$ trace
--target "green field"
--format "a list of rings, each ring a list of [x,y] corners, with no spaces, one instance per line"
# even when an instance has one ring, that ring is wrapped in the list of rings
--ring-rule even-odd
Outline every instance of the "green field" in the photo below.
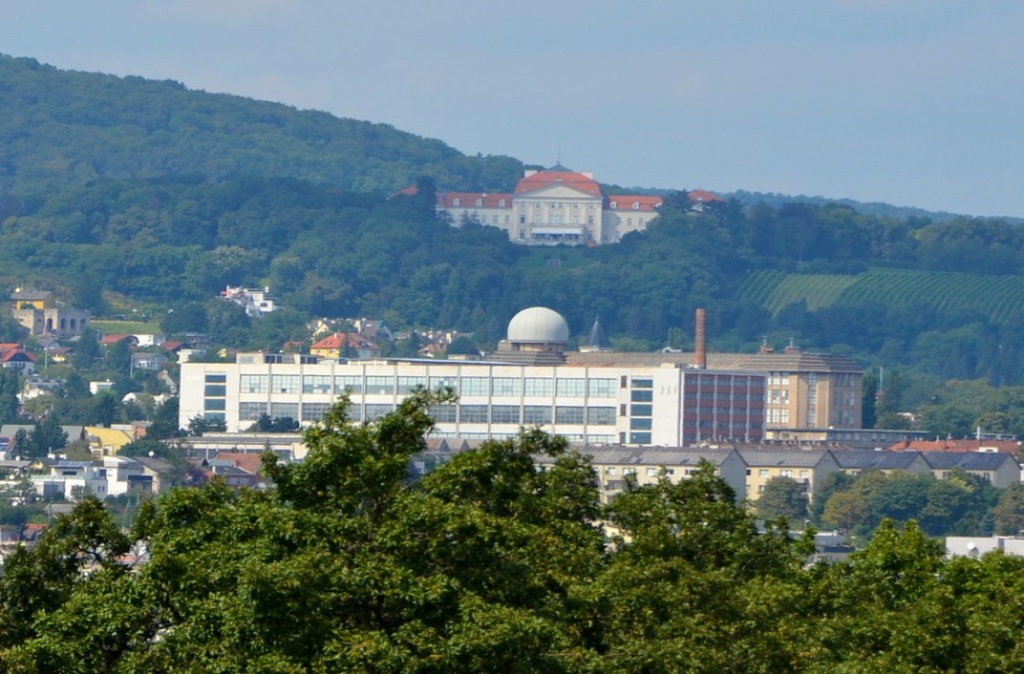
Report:
[[[809,311],[836,305],[858,305],[869,303],[897,306],[916,304],[929,305],[941,311],[972,309],[988,316],[992,323],[1004,323],[1017,312],[1024,312],[1024,278],[1016,276],[994,276],[947,272],[873,270],[857,275],[793,274],[777,271],[762,271],[751,274],[740,289],[740,299],[757,303],[774,314],[794,302],[806,301]]]
[[[162,332],[158,324],[135,321],[107,320],[92,320],[91,327],[96,330],[105,334],[159,334]]]

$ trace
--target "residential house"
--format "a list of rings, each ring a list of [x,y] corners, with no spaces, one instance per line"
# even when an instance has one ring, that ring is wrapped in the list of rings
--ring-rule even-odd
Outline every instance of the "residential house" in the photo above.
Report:
[[[160,346],[164,343],[166,339],[164,335],[160,334],[144,333],[137,333],[133,334],[137,341],[137,345],[141,347]]]
[[[143,465],[138,461],[132,458],[115,456],[104,456],[102,461],[107,481],[107,494],[113,496],[132,494],[144,496],[151,496],[157,493],[152,475],[146,473]]]
[[[113,333],[109,334],[103,335],[100,341],[104,347],[108,347],[123,343],[128,345],[131,349],[139,346],[139,340],[137,336],[133,334]]]
[[[85,426],[85,433],[91,450],[94,456],[101,457],[117,454],[122,447],[136,439],[136,435],[132,427],[119,425],[108,428],[96,426]]]
[[[250,453],[220,452],[206,463],[205,469],[210,479],[217,478],[223,479],[228,486],[237,487],[257,487],[265,485],[266,481],[260,474],[262,459],[260,455]]]
[[[826,478],[833,473],[840,471],[841,467],[832,452],[827,450],[775,449],[740,449],[740,455],[747,464],[746,497],[755,502],[763,492],[768,481],[773,478],[780,477],[791,478],[804,485],[809,500],[813,500],[814,494],[820,490]]]
[[[174,466],[166,460],[154,457],[134,457],[134,460],[139,463],[142,467],[143,474],[151,477],[153,490],[157,495],[166,491],[173,485],[173,476],[175,472]]]
[[[140,370],[154,371],[162,369],[168,362],[167,357],[159,353],[141,352],[131,353],[132,368]]]
[[[312,345],[310,350],[310,354],[324,358],[336,359],[345,358],[353,358],[365,360],[379,358],[381,354],[381,348],[361,335],[354,333],[337,332],[320,340]]]
[[[653,447],[637,448],[617,445],[595,447],[585,446],[580,449],[581,454],[591,457],[591,463],[597,473],[601,500],[607,503],[623,490],[627,481],[633,480],[639,485],[654,484],[663,476],[673,483],[689,478],[698,471],[704,462],[712,464],[716,475],[724,480],[733,490],[738,500],[744,498],[747,466],[740,453],[734,450],[718,450],[712,449]],[[554,457],[540,456],[534,459],[542,469],[554,463]]]
[[[69,461],[59,461],[51,464],[49,475],[33,476],[31,480],[39,496],[47,500],[68,500],[77,501],[89,493],[102,499],[108,495],[108,489],[106,469],[91,462]]]
[[[922,454],[917,452],[880,451],[868,450],[847,450],[833,449],[832,454],[844,473],[854,476],[869,470],[876,470],[886,473],[901,471],[919,475],[931,474],[932,468]]]
[[[0,367],[7,369],[12,369],[24,376],[28,376],[34,374],[36,369],[36,358],[31,354],[19,347],[17,348],[0,351]]]
[[[1021,467],[1013,455],[995,452],[922,452],[936,478],[948,479],[957,468],[969,474],[980,477],[998,488],[1004,488],[1021,481]]]
[[[270,294],[270,290],[268,286],[262,290],[228,286],[221,293],[222,299],[233,302],[243,307],[247,315],[253,318],[257,318],[276,310],[275,300]]]

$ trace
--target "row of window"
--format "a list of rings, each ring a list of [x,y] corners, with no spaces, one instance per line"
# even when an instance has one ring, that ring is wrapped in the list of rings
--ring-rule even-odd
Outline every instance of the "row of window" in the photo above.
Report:
[[[676,468],[660,466],[658,467],[645,467],[645,475],[648,477],[658,477],[663,471],[666,475],[671,476],[676,474]],[[604,469],[605,475],[616,475],[620,474],[620,468],[616,466],[609,466]],[[621,475],[633,475],[637,474],[637,469],[633,467],[625,467],[621,469]],[[699,472],[699,469],[680,469],[682,474],[687,476],[691,476]]]
[[[288,375],[242,374],[240,378],[240,392],[244,394],[275,393],[295,394],[301,393],[340,394],[347,391],[352,394],[407,395],[420,388],[435,390],[441,388],[454,388],[461,396],[485,396],[568,397],[617,398],[616,380],[612,379],[481,377],[451,377],[348,375]]]
[[[438,423],[482,423],[527,425],[544,424],[577,425],[597,425],[614,426],[616,422],[615,407],[554,406],[474,405],[438,405],[430,407],[430,413]],[[243,421],[253,421],[266,414],[273,418],[290,418],[308,422],[320,421],[331,407],[331,403],[321,403],[243,402],[239,404],[239,418]],[[394,404],[350,404],[349,418],[356,421],[376,419],[394,410]]]
[[[687,428],[706,428],[727,429],[731,427],[733,430],[742,431],[748,429],[761,429],[763,424],[759,422],[747,422],[740,420],[729,423],[725,421],[687,419],[683,421],[683,426]]]
[[[792,469],[783,469],[779,471],[779,476],[792,478],[796,477]],[[769,477],[771,473],[770,469],[761,468],[757,471],[760,478]],[[800,478],[808,478],[810,474],[809,469],[800,469],[798,472]]]

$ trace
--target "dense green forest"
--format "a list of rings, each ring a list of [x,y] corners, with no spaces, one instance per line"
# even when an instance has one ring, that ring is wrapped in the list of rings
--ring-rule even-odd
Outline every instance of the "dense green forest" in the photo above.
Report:
[[[802,348],[847,353],[865,362],[933,377],[917,389],[936,389],[942,379],[981,379],[1000,386],[1024,384],[1023,232],[1016,223],[997,219],[898,217],[862,212],[846,204],[727,200],[694,212],[681,191],[667,195],[660,216],[645,233],[633,233],[617,245],[594,248],[529,248],[512,245],[500,230],[437,218],[431,201],[434,189],[512,189],[523,164],[505,157],[466,157],[443,144],[377,125],[235,97],[187,90],[177,83],[60,71],[28,59],[0,59],[0,283],[57,289],[64,300],[103,315],[138,308],[172,333],[207,332],[218,343],[276,349],[286,339],[300,338],[302,320],[314,316],[371,316],[387,318],[393,327],[432,326],[472,331],[485,348],[502,337],[508,318],[525,306],[544,304],[565,314],[575,335],[584,335],[596,315],[622,349],[687,348],[696,306],[708,307],[713,349],[754,350],[764,336],[779,347],[793,337]],[[210,301],[225,285],[269,285],[286,309],[257,326],[232,306]],[[419,180],[417,196],[391,196],[394,190]]]
[[[58,70],[31,59],[0,55],[0,188],[19,194],[34,194],[101,178],[134,179],[176,175],[197,175],[215,181],[247,175],[287,176],[356,191],[392,190],[409,184],[419,175],[428,173],[443,183],[484,189],[515,179],[521,173],[522,163],[507,157],[467,157],[438,140],[427,140],[382,124],[338,118],[323,112],[297,110],[288,106],[227,95],[190,91],[178,82]]]
[[[311,452],[303,464],[283,465],[267,457],[272,489],[233,491],[221,483],[173,492],[145,505],[130,532],[121,531],[99,501],[87,499],[53,526],[34,549],[19,548],[8,558],[0,585],[0,663],[7,672],[619,672],[814,672],[1016,672],[1024,666],[1020,641],[1024,559],[995,553],[979,559],[944,559],[941,543],[930,539],[912,522],[902,528],[883,520],[868,546],[845,563],[805,565],[814,541],[790,535],[784,519],[760,527],[708,464],[690,479],[627,489],[607,506],[599,504],[594,471],[562,441],[536,431],[459,454],[415,483],[407,481],[407,467],[432,423],[425,411],[436,399],[425,393],[406,400],[397,411],[369,425],[348,425],[342,403],[305,436]],[[532,457],[539,452],[557,457],[547,471],[537,471]],[[615,528],[610,541],[594,523],[600,520]]]

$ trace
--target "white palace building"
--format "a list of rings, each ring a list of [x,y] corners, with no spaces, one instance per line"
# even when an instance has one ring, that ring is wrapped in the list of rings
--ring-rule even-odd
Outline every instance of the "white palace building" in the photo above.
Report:
[[[711,441],[760,442],[765,438],[769,381],[781,381],[780,374],[761,369],[772,365],[762,357],[753,369],[734,359],[735,367],[707,369],[705,355],[687,363],[674,354],[650,354],[648,360],[616,359],[631,354],[565,352],[570,333],[564,318],[550,309],[535,307],[520,311],[509,324],[507,338],[486,361],[411,359],[345,360],[298,354],[242,353],[234,363],[182,363],[179,424],[184,427],[196,416],[225,422],[228,432],[246,431],[263,413],[275,418],[291,417],[306,425],[319,421],[341,394],[348,393],[351,401],[350,419],[361,423],[391,412],[402,399],[418,388],[452,387],[459,396],[458,403],[435,407],[436,437],[471,440],[500,439],[516,435],[522,427],[537,426],[577,443],[682,446]],[[819,419],[829,419],[827,389],[834,379],[831,372],[795,373],[784,385],[798,387],[811,376],[821,390]],[[851,368],[837,368],[835,383],[848,376]],[[794,356],[787,356],[790,366],[800,367]]]
[[[534,245],[552,245],[560,243],[598,245],[618,242],[626,233],[644,230],[656,216],[662,201],[661,196],[643,195],[605,195],[592,173],[572,171],[561,166],[539,171],[527,170],[517,184],[513,193],[487,193],[453,192],[439,193],[437,208],[448,216],[455,225],[468,219],[505,230],[513,242]],[[707,191],[699,190],[688,193],[696,208],[721,198]]]

